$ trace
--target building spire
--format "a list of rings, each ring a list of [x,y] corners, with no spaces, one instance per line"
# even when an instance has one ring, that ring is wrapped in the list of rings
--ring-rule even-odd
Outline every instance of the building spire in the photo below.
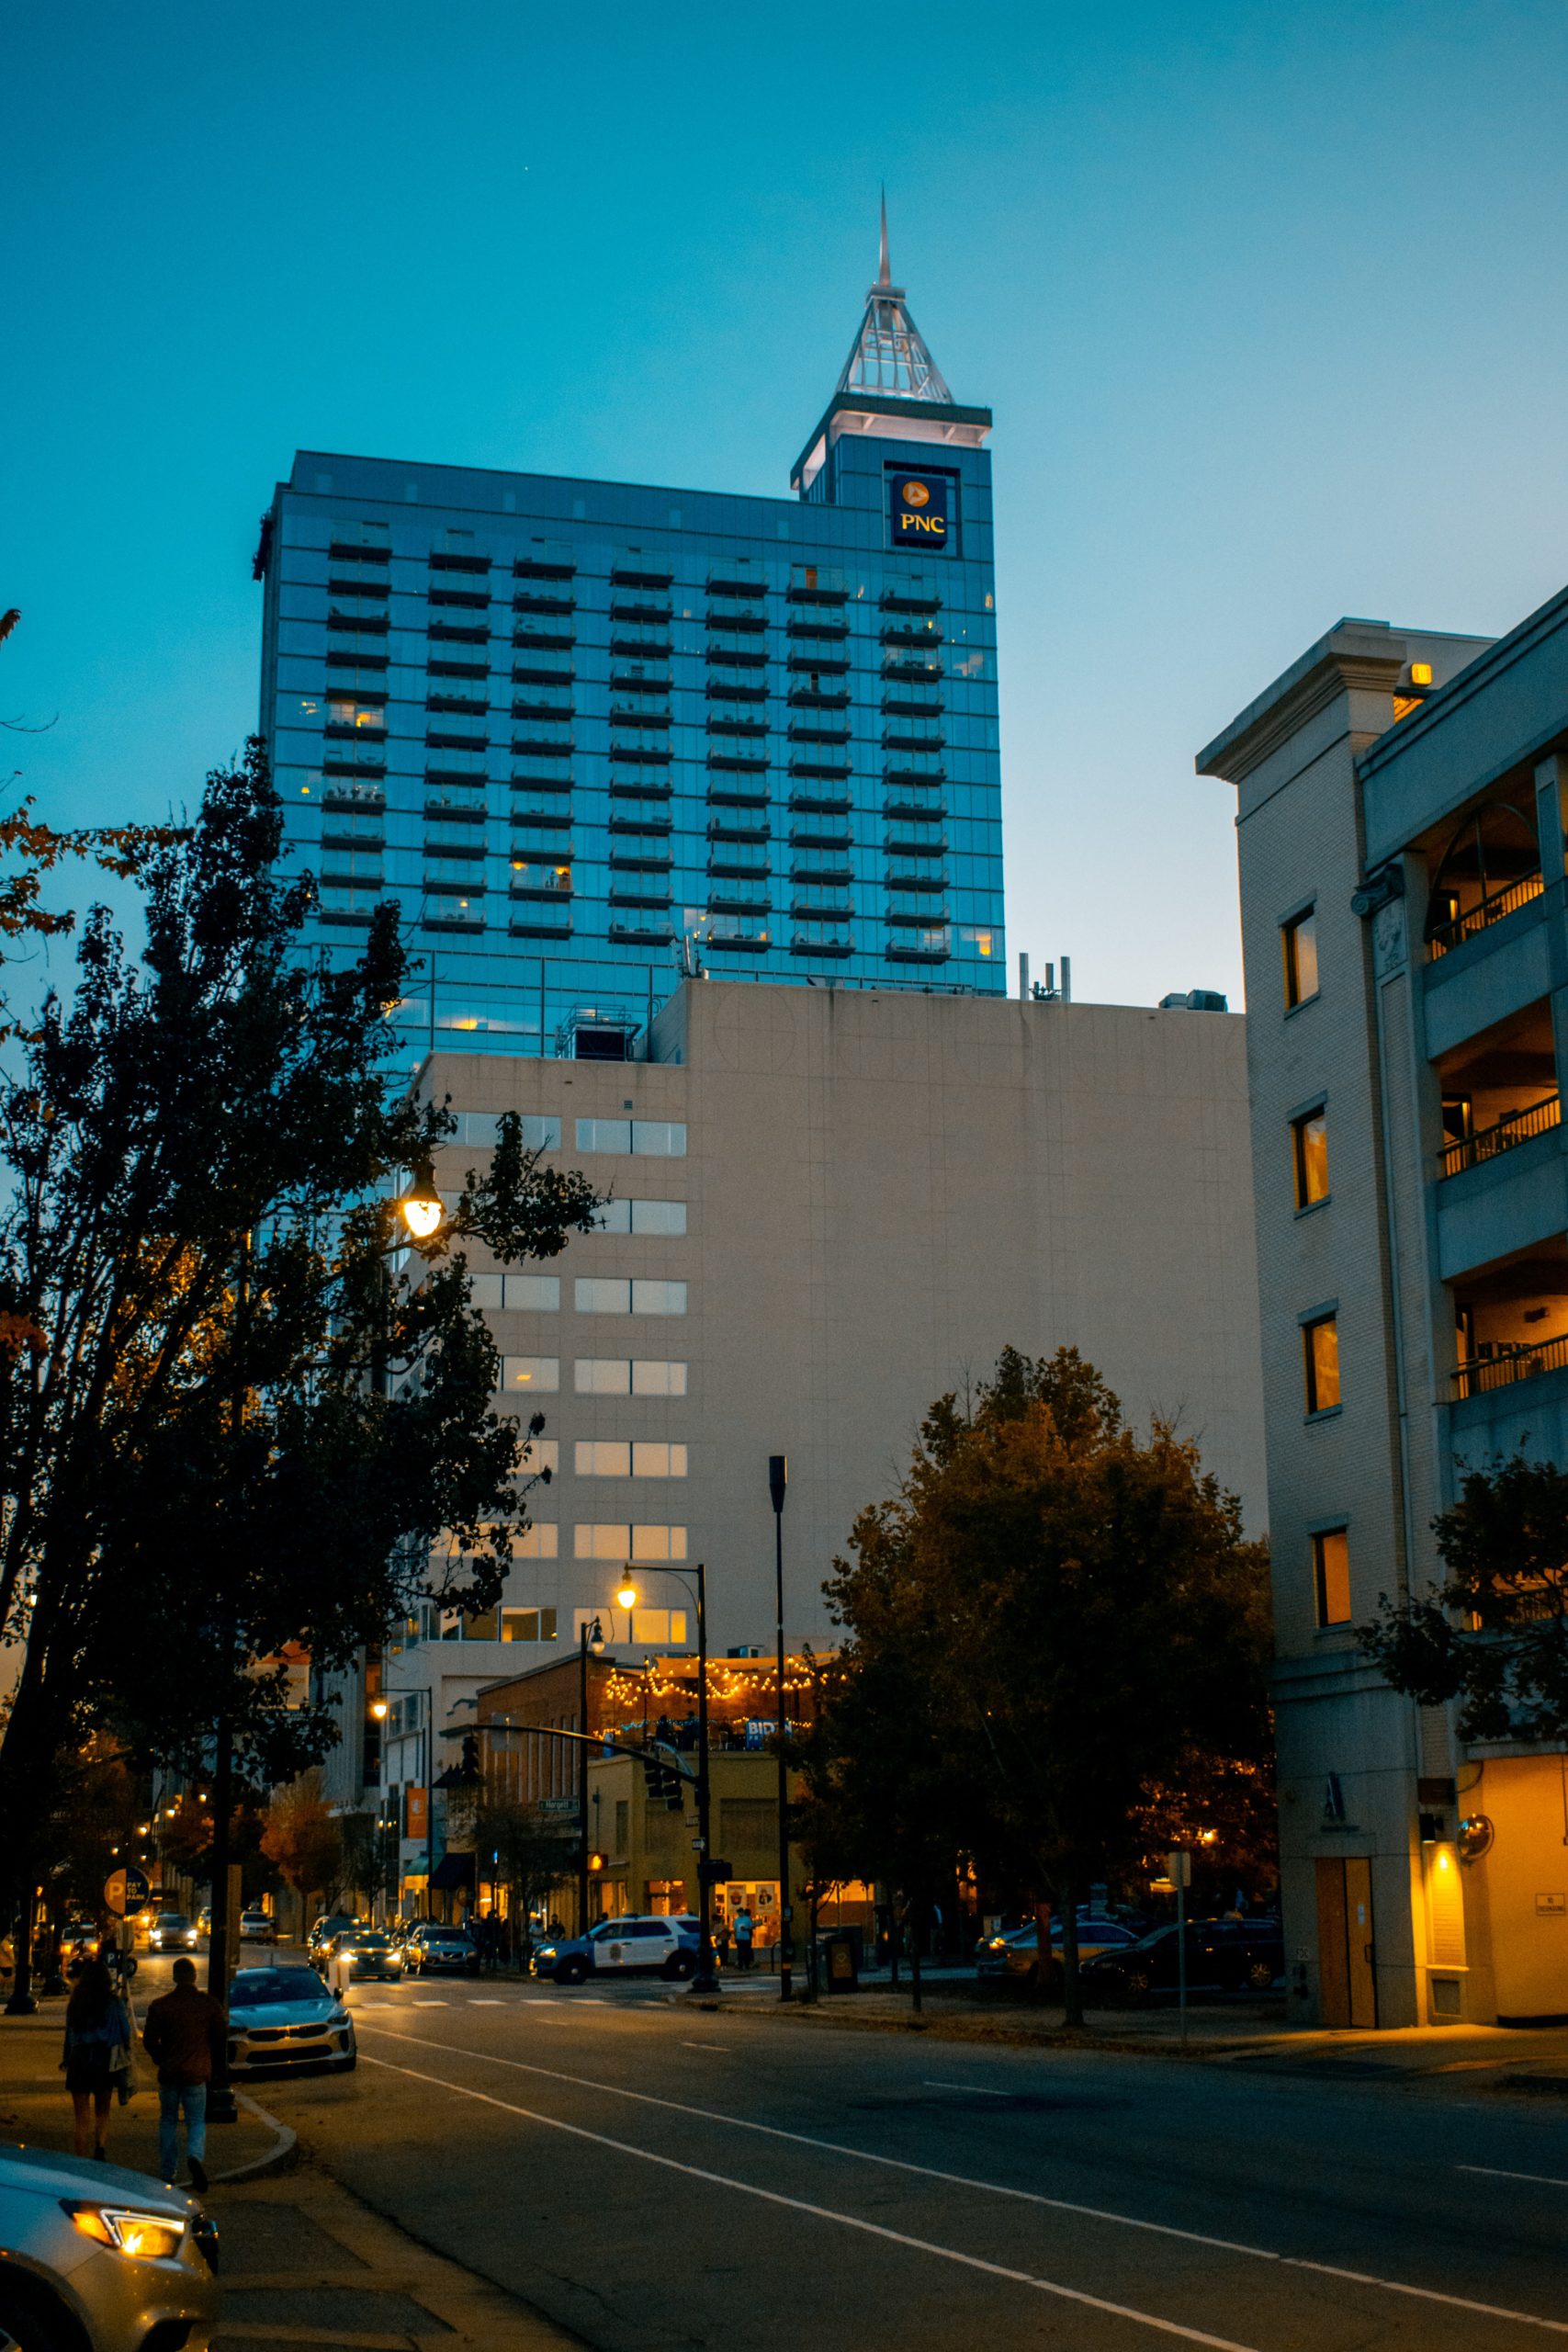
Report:
[[[869,291],[862,322],[837,386],[837,392],[855,392],[951,405],[951,393],[908,311],[904,290],[891,281],[885,188],[881,200],[879,277]]]

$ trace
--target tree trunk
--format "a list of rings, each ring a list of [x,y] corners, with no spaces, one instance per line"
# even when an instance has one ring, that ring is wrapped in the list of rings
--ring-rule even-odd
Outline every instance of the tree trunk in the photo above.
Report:
[[[912,1896],[908,1907],[910,1936],[910,1968],[913,2014],[920,2014],[923,2007],[921,1969],[921,1930],[923,1907],[919,1896]]]
[[[1076,1868],[1068,1864],[1059,1874],[1063,1934],[1062,1951],[1065,2024],[1069,2027],[1082,2027],[1084,2020],[1078,1966],[1078,1947],[1077,1917],[1077,1882]]]

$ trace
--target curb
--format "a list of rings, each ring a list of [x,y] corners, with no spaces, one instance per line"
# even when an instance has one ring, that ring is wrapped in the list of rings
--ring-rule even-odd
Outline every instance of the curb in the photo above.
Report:
[[[212,2186],[239,2184],[268,2177],[291,2169],[298,2158],[298,2135],[247,2094],[237,2089],[234,2093],[236,2103],[275,2132],[275,2145],[266,2154],[243,2165],[230,2170],[210,2172],[208,2177]]]

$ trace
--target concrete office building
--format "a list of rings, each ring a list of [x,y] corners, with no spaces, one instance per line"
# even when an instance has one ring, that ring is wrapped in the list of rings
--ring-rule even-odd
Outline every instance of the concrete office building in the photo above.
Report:
[[[255,565],[265,584],[261,721],[286,813],[286,863],[319,878],[311,952],[351,956],[378,900],[396,899],[423,967],[394,1017],[404,1072],[437,1044],[511,1055],[567,1052],[578,1026],[641,1036],[685,967],[728,978],[1006,993],[988,410],[954,401],[891,277],[884,223],[881,268],[839,383],[791,473],[792,497],[767,498],[302,451],[271,502]]]
[[[1073,1343],[1102,1370],[1134,1420],[1176,1416],[1261,1532],[1263,1473],[1243,1020],[1214,1012],[690,981],[655,1020],[651,1058],[627,1064],[437,1053],[422,1080],[462,1122],[437,1181],[455,1184],[508,1109],[525,1114],[529,1136],[612,1196],[604,1232],[574,1240],[557,1265],[477,1272],[502,1356],[507,1403],[544,1410],[551,1487],[539,1492],[497,1625],[430,1618],[387,1659],[387,1783],[415,1782],[457,1753],[439,1735],[469,1725],[481,1685],[570,1650],[593,1614],[623,1656],[693,1646],[692,1598],[667,1567],[706,1562],[713,1651],[772,1640],[774,1576],[768,1455],[789,1457],[784,1536],[788,1641],[832,1641],[819,1586],[862,1507],[892,1492],[929,1402],[987,1374],[1005,1343],[1039,1354]],[[642,1606],[630,1628],[612,1599],[627,1559],[641,1563]]]
[[[1454,1498],[1462,1469],[1515,1453],[1568,1462],[1568,1175],[1559,1109],[1568,1000],[1563,819],[1568,758],[1568,592],[1495,644],[1347,619],[1313,646],[1199,755],[1199,770],[1236,785],[1273,1559],[1285,1922],[1296,2018],[1362,2027],[1568,2013],[1568,1874],[1563,1756],[1516,1743],[1461,1746],[1447,1709],[1423,1709],[1390,1690],[1359,1652],[1354,1633],[1385,1594],[1422,1593],[1440,1574],[1430,1522]]]

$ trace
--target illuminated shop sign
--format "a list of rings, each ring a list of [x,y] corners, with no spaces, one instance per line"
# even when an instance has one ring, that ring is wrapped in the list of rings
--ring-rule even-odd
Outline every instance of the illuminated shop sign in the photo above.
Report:
[[[952,520],[950,504],[953,488],[951,478],[943,474],[898,471],[888,474],[889,526],[892,544],[926,552],[945,550],[949,544]]]

